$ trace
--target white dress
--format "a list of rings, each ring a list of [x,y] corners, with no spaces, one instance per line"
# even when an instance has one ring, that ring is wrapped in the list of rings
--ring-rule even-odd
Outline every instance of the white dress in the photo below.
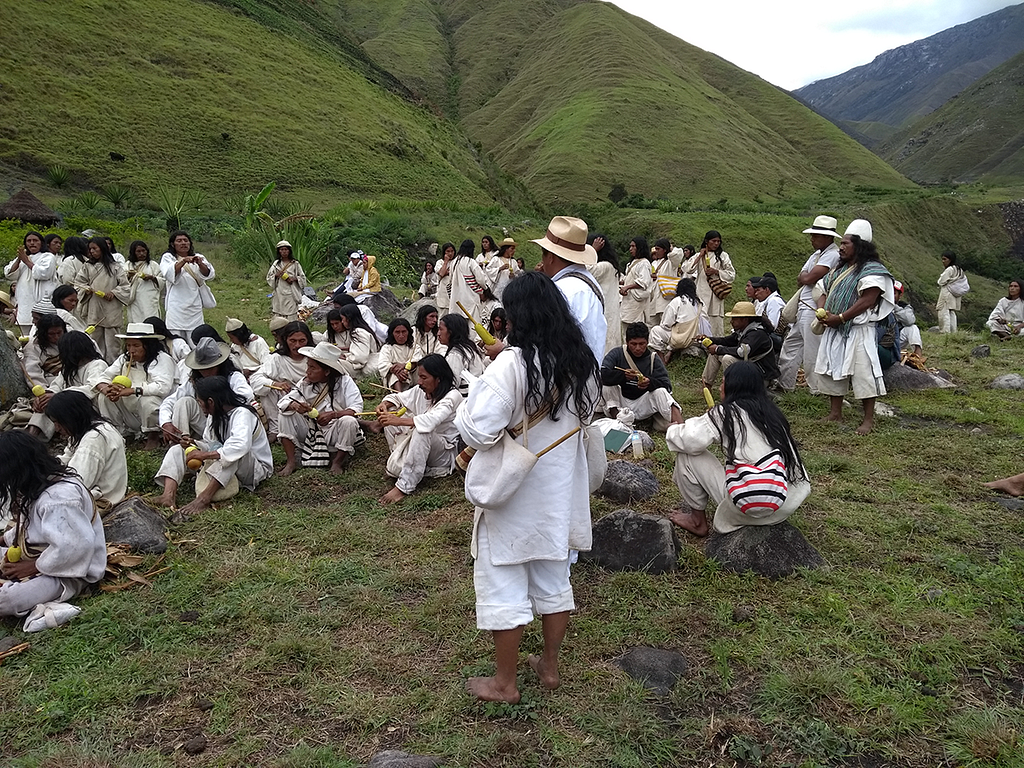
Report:
[[[130,289],[128,298],[127,315],[127,323],[143,323],[147,317],[161,317],[161,298],[164,292],[166,282],[159,265],[150,260],[141,262],[127,262]]]
[[[639,258],[631,261],[623,278],[623,286],[634,285],[638,286],[627,291],[620,299],[620,322],[624,325],[636,322],[645,322],[650,298],[652,279],[651,262],[644,258]]]
[[[56,276],[57,258],[53,253],[41,252],[28,255],[34,266],[28,269],[19,259],[15,258],[4,268],[4,276],[16,282],[12,298],[17,310],[17,321],[23,328],[32,324],[31,312],[32,306],[39,301],[50,302],[53,291],[59,283]]]
[[[711,289],[705,271],[706,263],[699,252],[681,265],[680,269],[683,275],[695,280],[698,297],[702,302],[709,319],[714,336],[722,336],[724,329],[724,300],[717,297]],[[736,278],[736,272],[728,253],[723,250],[720,254],[709,253],[711,267],[719,270],[719,278],[725,283],[733,283]]]
[[[185,264],[180,271],[175,271],[176,255],[166,251],[161,258],[160,267],[166,283],[166,296],[165,300],[166,314],[165,321],[168,328],[172,330],[188,331],[205,322],[199,286],[215,279],[215,269],[208,260],[209,274],[204,276],[196,264]]]
[[[621,338],[622,332],[620,325],[620,303],[618,299],[619,281],[619,274],[611,262],[599,262],[586,268],[595,277],[602,291],[604,299],[604,305],[603,309],[606,322],[606,337],[603,351],[599,359],[603,359],[604,354],[623,343]]]

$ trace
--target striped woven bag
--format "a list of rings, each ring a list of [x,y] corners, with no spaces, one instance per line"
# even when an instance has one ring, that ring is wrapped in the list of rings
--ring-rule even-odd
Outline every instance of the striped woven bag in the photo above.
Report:
[[[777,449],[753,463],[729,463],[726,467],[726,488],[730,498],[734,504],[743,514],[758,513],[762,514],[776,512],[785,503],[788,492],[788,484],[786,468],[781,454]]]

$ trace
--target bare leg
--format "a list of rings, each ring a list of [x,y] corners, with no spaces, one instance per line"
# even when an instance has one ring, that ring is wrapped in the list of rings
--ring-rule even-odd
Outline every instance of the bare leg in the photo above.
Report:
[[[864,413],[864,417],[862,423],[856,430],[856,434],[865,435],[872,431],[874,420],[875,402],[875,398],[869,398],[862,401]]]
[[[209,476],[209,483],[202,493],[186,506],[182,508],[171,518],[171,522],[178,523],[184,522],[189,519],[192,515],[199,513],[210,507],[214,494],[223,487],[215,478]]]
[[[544,647],[542,655],[530,655],[528,659],[531,666],[538,675],[543,686],[552,690],[558,687],[560,683],[558,660],[560,648],[566,633],[569,620],[569,611],[558,612],[560,613],[542,615],[542,620]]]
[[[842,416],[843,396],[830,396],[830,412],[824,421],[842,422]]]
[[[286,465],[276,473],[280,476],[287,476],[293,473],[296,469],[296,457],[295,453],[296,449],[294,443],[290,438],[282,437],[280,441],[286,456]]]
[[[1024,495],[1024,473],[1014,476],[986,483],[984,483],[984,486],[993,490],[999,491],[1015,497]]]
[[[143,450],[156,450],[161,448],[161,440],[160,433],[150,432],[145,434],[145,441],[143,446]]]
[[[359,420],[359,423],[362,428],[367,431],[376,434],[381,434],[384,429],[383,425],[377,420]]]
[[[684,420],[681,414],[681,410],[677,405],[673,405],[671,409],[671,423],[678,424],[683,423]]]
[[[161,478],[164,486],[163,494],[153,502],[159,506],[168,507],[173,507],[176,499],[176,493],[180,483],[168,477]]]
[[[676,525],[690,532],[699,537],[704,537],[708,535],[709,531],[709,527],[706,512],[701,509],[692,509],[685,512],[681,509],[670,512],[667,516],[670,521]]]
[[[514,704],[519,702],[520,696],[516,683],[516,675],[520,642],[524,629],[524,625],[510,630],[496,630],[492,632],[496,655],[496,671],[494,677],[472,677],[467,680],[466,689],[468,693],[483,701],[498,701]]]
[[[380,498],[379,502],[385,505],[399,502],[405,498],[406,494],[404,493],[395,486],[388,492]]]

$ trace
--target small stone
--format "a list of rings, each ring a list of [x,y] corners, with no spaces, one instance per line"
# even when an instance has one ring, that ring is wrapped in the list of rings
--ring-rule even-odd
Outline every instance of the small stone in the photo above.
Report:
[[[983,432],[982,428],[978,427],[976,427],[971,430],[972,435],[973,434],[980,434]]]
[[[688,665],[685,658],[679,652],[662,649],[645,647],[637,647],[631,649],[611,662],[624,671],[629,677],[640,682],[649,689],[663,695],[669,694],[678,681],[687,671]]]
[[[941,598],[945,594],[943,590],[938,588],[931,588],[924,593],[923,598],[926,602],[934,602]]]
[[[17,638],[13,636],[7,636],[0,639],[0,654],[7,651],[19,644],[19,642]]]
[[[439,758],[412,754],[397,750],[385,750],[375,754],[368,763],[368,768],[438,768],[443,764]]]
[[[1006,509],[1010,511],[1018,512],[1024,509],[1024,499],[1018,498],[997,497],[994,500]]]
[[[876,402],[875,409],[875,414],[880,417],[893,418],[897,416],[897,412],[895,408],[887,404],[880,402]]]
[[[975,358],[983,358],[991,356],[991,349],[990,345],[984,344],[983,345],[979,345],[973,348],[970,354]]]
[[[938,691],[930,686],[928,685],[922,685],[919,690],[921,695],[931,697],[938,697]]]
[[[1019,390],[1024,389],[1024,377],[1019,374],[1012,373],[999,376],[990,384],[990,388],[997,389]]]
[[[191,610],[180,613],[179,620],[183,622],[189,622],[189,623],[197,621],[200,617],[199,612],[194,610]]]
[[[199,754],[205,751],[208,743],[205,736],[199,735],[187,741],[182,745],[182,749],[186,754],[193,755]]]
[[[755,617],[755,609],[751,606],[741,605],[734,607],[732,618],[733,622],[738,623],[743,623],[749,621]]]
[[[656,495],[660,489],[660,485],[657,479],[651,471],[624,460],[612,460],[608,464],[604,482],[598,490],[599,494],[616,501],[627,503],[649,499]]]
[[[580,553],[583,559],[611,571],[638,570],[654,574],[673,572],[677,566],[679,542],[671,521],[663,517],[638,513],[632,510],[620,509],[602,518],[593,526],[593,542],[590,552]]]
[[[897,363],[885,370],[883,376],[886,389],[891,392],[898,391],[914,391],[938,388],[950,389],[955,387],[955,383],[925,371],[921,371],[912,367]]]
[[[196,709],[202,712],[211,711],[214,707],[214,703],[207,699],[197,699],[194,705]]]

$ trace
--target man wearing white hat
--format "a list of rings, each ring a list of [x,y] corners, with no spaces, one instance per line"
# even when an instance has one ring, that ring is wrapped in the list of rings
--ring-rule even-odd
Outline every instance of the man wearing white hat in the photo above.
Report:
[[[779,386],[788,392],[795,389],[798,371],[802,366],[809,388],[814,395],[820,392],[814,369],[821,337],[811,333],[810,327],[814,317],[813,287],[839,262],[839,251],[834,241],[839,235],[836,230],[837,220],[832,216],[818,215],[811,226],[802,233],[810,235],[811,244],[816,250],[811,254],[797,278],[799,286],[799,304],[796,318],[784,340],[779,358]]]
[[[291,244],[286,240],[281,240],[276,245],[277,258],[272,264],[267,274],[266,280],[273,293],[271,310],[274,315],[283,317],[291,321],[298,319],[298,309],[308,280],[301,265],[294,257]]]
[[[540,270],[554,281],[566,299],[571,312],[581,327],[585,339],[598,362],[603,361],[607,327],[604,311],[605,298],[595,278],[584,268],[597,263],[597,252],[587,241],[589,232],[586,222],[578,218],[562,216],[555,216],[549,224],[544,237],[530,241],[542,247],[543,252]],[[618,300],[617,296],[606,300]]]

